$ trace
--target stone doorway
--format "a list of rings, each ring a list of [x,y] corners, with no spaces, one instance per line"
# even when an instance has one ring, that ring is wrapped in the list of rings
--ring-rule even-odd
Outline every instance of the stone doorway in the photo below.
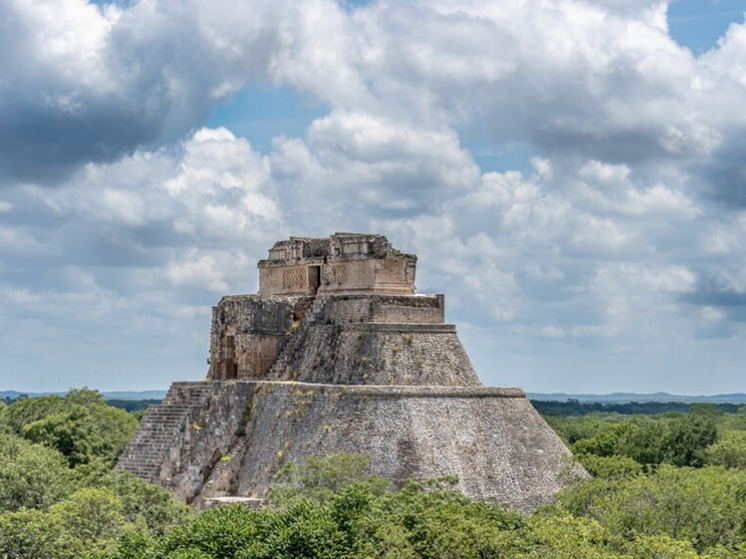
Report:
[[[312,295],[316,294],[320,286],[321,282],[321,266],[308,266],[308,278],[309,290]]]
[[[226,338],[224,358],[225,370],[224,379],[236,379],[238,376],[238,364],[235,358],[235,337],[229,334]]]

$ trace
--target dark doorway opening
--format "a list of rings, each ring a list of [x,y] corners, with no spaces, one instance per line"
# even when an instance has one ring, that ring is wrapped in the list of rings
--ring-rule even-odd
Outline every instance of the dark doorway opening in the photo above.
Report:
[[[236,379],[238,375],[238,365],[235,359],[235,337],[230,335],[226,337],[225,351],[224,356],[225,370],[224,379]]]
[[[321,282],[321,266],[308,266],[308,278],[309,290],[312,294],[316,294],[320,286]]]

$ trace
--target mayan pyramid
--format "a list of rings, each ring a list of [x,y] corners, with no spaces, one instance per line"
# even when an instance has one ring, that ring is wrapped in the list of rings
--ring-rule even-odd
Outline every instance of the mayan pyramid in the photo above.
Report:
[[[225,296],[213,309],[208,378],[201,382],[174,382],[162,404],[149,407],[138,431],[119,461],[119,467],[174,491],[179,497],[199,505],[217,498],[262,499],[284,464],[309,456],[348,452],[368,453],[372,471],[398,482],[411,478],[428,479],[446,475],[457,475],[461,492],[476,499],[493,498],[524,510],[549,502],[565,481],[569,452],[518,388],[483,387],[458,337],[455,326],[444,322],[444,295],[415,295],[416,256],[397,252],[383,235],[338,233],[326,238],[291,238],[273,245],[266,260],[259,261],[259,294]]]

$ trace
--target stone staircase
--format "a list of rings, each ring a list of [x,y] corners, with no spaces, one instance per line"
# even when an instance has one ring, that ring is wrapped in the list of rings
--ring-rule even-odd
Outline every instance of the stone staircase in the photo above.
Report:
[[[327,304],[330,298],[330,295],[321,294],[316,296],[310,309],[303,322],[307,324],[311,324],[319,322],[325,314]]]
[[[292,340],[303,338],[309,326],[323,321],[326,314],[326,309],[330,296],[322,294],[316,296],[308,312],[306,313],[298,327],[292,335],[293,337],[285,343],[276,360],[268,372],[267,378],[273,379],[282,378],[289,365],[294,345]]]
[[[195,412],[201,409],[211,394],[211,383],[199,382],[182,382],[173,384],[163,402],[149,407],[142,418],[140,427],[120,458],[117,467],[135,475],[148,482],[157,482],[170,450],[176,445],[180,445],[180,434]]]

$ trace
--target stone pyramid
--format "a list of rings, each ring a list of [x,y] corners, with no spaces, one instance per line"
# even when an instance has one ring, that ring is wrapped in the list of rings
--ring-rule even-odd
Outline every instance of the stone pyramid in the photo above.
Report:
[[[412,478],[427,479],[447,475],[457,475],[461,492],[475,499],[493,498],[525,511],[549,502],[567,479],[569,451],[535,410],[520,389],[482,386],[458,337],[455,326],[444,322],[444,295],[415,295],[416,256],[397,252],[383,235],[338,233],[326,238],[292,238],[274,244],[267,259],[259,262],[259,294],[224,297],[213,309],[209,372],[206,382],[174,382],[162,404],[149,407],[138,431],[119,461],[120,468],[169,488],[186,501],[204,505],[211,500],[237,498],[260,501],[284,464],[309,456],[348,452],[368,453],[372,471],[399,482]]]

